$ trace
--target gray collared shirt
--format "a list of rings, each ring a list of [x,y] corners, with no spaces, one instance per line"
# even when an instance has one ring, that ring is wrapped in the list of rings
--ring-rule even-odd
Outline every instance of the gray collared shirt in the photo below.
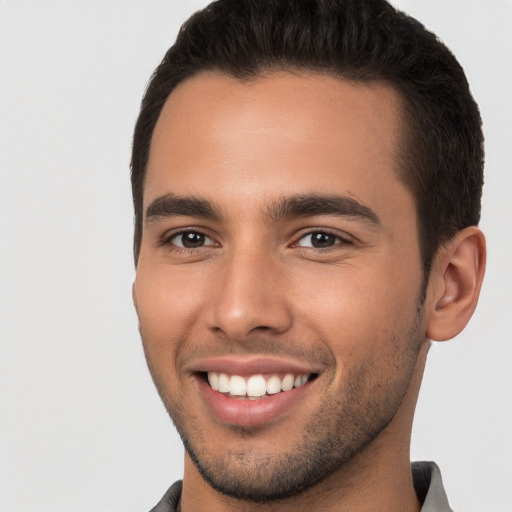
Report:
[[[421,512],[453,512],[449,505],[443,485],[440,471],[438,466],[433,462],[414,462],[412,465],[412,470],[414,486],[419,499],[422,504]],[[182,486],[182,481],[177,481],[170,487],[161,500],[150,512],[176,512],[181,494]]]

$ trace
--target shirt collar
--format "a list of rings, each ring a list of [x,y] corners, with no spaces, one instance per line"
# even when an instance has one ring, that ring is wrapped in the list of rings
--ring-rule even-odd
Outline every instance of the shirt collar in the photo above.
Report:
[[[454,512],[450,507],[443,485],[439,467],[433,462],[421,461],[423,462],[413,462],[411,468],[415,490],[422,505],[421,512]],[[182,482],[178,481],[173,484],[164,495],[162,499],[150,512],[175,512],[181,495],[182,487]]]

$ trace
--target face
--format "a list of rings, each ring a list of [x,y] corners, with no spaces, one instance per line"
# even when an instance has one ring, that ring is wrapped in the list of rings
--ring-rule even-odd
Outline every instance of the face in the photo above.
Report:
[[[211,487],[238,498],[261,501],[295,495],[342,468],[358,454],[369,452],[402,406],[425,334],[419,300],[422,278],[415,209],[412,196],[396,176],[400,140],[399,99],[393,90],[382,84],[354,84],[325,76],[294,75],[282,72],[247,83],[219,74],[203,73],[179,85],[167,100],[153,135],[144,193],[144,226],[134,294],[147,361],[160,394],[185,443],[188,455]]]

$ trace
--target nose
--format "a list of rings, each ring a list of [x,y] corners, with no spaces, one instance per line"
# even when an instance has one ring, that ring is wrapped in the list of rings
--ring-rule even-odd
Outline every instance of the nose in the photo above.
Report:
[[[258,333],[277,334],[286,332],[292,326],[292,314],[287,298],[285,273],[281,263],[276,258],[259,251],[254,252],[247,250],[241,253],[233,254],[224,261],[216,279],[215,291],[212,297],[210,329],[233,340],[243,340],[250,336]]]

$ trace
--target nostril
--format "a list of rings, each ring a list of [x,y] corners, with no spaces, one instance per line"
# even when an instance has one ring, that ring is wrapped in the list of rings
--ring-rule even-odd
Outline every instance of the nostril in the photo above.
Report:
[[[217,297],[209,310],[207,320],[209,329],[217,334],[221,333],[233,340],[244,340],[250,333],[255,334],[259,333],[265,335],[283,333],[289,329],[292,324],[292,316],[286,304],[279,300],[271,301],[262,292],[244,293],[238,290],[228,290],[224,289],[221,295]]]

